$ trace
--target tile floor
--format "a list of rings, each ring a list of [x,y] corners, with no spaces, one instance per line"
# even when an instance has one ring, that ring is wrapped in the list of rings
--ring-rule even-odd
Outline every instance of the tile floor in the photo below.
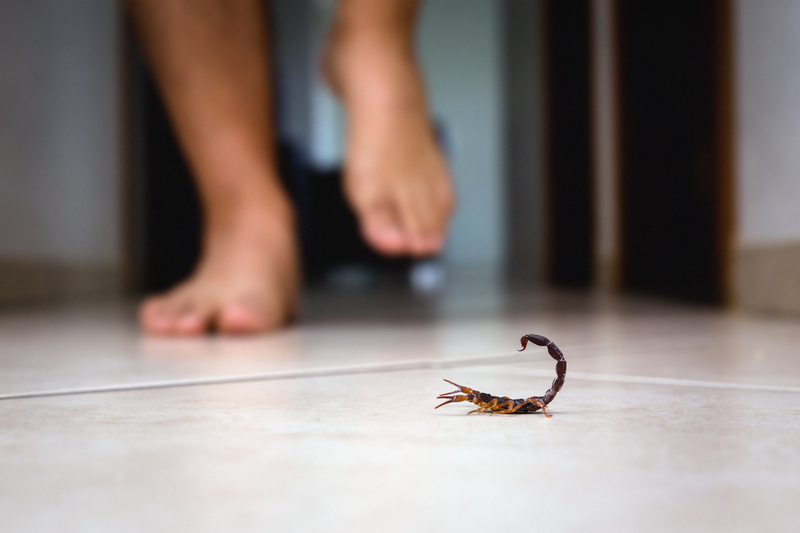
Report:
[[[127,303],[0,311],[0,531],[235,531],[396,532],[477,530],[484,531],[798,531],[800,520],[800,320],[742,315],[646,300],[523,291],[515,293],[474,285],[433,300],[389,293],[333,293],[308,295],[300,324],[269,337],[186,340],[145,339],[137,332],[133,305]],[[565,387],[551,405],[551,415],[469,415],[469,404],[453,404],[434,411],[437,394],[452,390],[443,377],[495,394],[523,397],[545,392],[553,377],[553,362],[540,347],[517,354],[518,338],[529,331],[549,336],[564,350],[569,365]]]

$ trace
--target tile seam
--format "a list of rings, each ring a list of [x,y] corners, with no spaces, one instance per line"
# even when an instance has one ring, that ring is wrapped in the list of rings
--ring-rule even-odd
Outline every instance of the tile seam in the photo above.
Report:
[[[425,359],[395,362],[335,367],[326,367],[303,370],[295,370],[199,378],[193,378],[80,387],[64,388],[0,394],[0,401],[9,400],[88,394],[201,386],[263,381],[282,380],[389,372],[494,364],[505,359],[516,361],[521,357],[516,353],[512,355],[507,354],[475,357],[438,360]]]
[[[612,374],[592,372],[568,371],[567,379],[600,382],[612,382],[670,386],[677,386],[697,388],[729,389],[768,392],[777,392],[800,393],[800,387],[752,384],[718,381],[696,380],[647,376]],[[543,369],[515,368],[512,374],[517,375],[523,374],[544,377],[552,376],[552,371]],[[510,373],[507,368],[500,367],[495,371],[499,373]],[[483,368],[481,373],[485,373],[488,368]]]
[[[297,379],[432,369],[483,367],[496,364],[505,360],[508,364],[527,357],[515,352],[511,354],[497,354],[486,356],[444,359],[440,360],[424,359],[406,361],[332,367],[198,378],[127,383],[106,385],[39,390],[0,394],[0,401],[9,400],[117,392],[174,388],[266,381]],[[800,393],[800,387],[779,386],[640,376],[571,371],[567,373],[569,379],[605,382],[619,382],[674,386],[780,392]],[[513,373],[541,376],[551,376],[553,371],[515,367]],[[499,367],[494,371],[507,373],[509,369],[505,367]]]

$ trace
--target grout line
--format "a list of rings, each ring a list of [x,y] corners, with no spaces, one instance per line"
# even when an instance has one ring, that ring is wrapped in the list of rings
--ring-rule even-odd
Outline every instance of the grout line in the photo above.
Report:
[[[508,354],[439,360],[413,360],[409,361],[308,369],[204,378],[195,378],[147,382],[44,390],[4,394],[0,394],[0,401],[7,400],[115,392],[158,389],[277,380],[362,374],[427,369],[431,369],[492,364],[505,360],[512,362],[518,361],[522,356],[516,353],[512,355]]]
[[[513,363],[529,357],[527,353],[514,352],[484,356],[443,359],[424,359],[395,362],[320,368],[203,378],[196,378],[57,389],[0,394],[0,401],[7,400],[143,390],[278,380],[417,370],[493,365],[500,362]],[[678,386],[761,391],[800,392],[800,388],[789,387],[692,380],[570,371],[568,377],[574,379],[605,382],[621,382]],[[552,370],[543,370],[520,367],[516,367],[513,373],[541,376],[553,376]],[[593,344],[566,348],[571,350],[595,347]],[[495,372],[509,373],[508,367],[498,367]]]
[[[746,390],[768,392],[779,392],[800,393],[800,387],[749,384],[729,382],[722,382],[641,376],[569,371],[567,375],[568,379],[602,382],[616,382],[704,388]],[[512,374],[517,375],[522,374],[534,376],[552,376],[553,372],[549,370],[528,368],[515,368]],[[487,369],[496,372],[511,373],[508,368],[498,367],[497,369],[485,368],[481,369],[481,373],[486,373]]]

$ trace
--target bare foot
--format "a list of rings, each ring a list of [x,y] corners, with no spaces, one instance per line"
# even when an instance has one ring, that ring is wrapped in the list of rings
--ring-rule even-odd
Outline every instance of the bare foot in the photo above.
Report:
[[[176,288],[146,301],[141,307],[141,323],[147,332],[166,335],[197,335],[212,329],[226,333],[252,333],[272,330],[284,324],[294,313],[300,277],[292,208],[279,180],[274,149],[270,40],[265,30],[263,6],[259,0],[184,0],[165,2],[158,0],[128,0],[127,4],[141,36],[176,134],[194,176],[203,207],[204,243],[203,255],[193,274]]]
[[[220,229],[208,231],[203,255],[193,274],[184,282],[167,292],[147,299],[140,308],[140,320],[147,333],[159,335],[200,335],[212,329],[222,333],[256,333],[277,329],[291,319],[295,309],[300,276],[292,215],[290,209],[273,210],[244,208],[235,213],[235,219]]]
[[[437,253],[442,249],[454,203],[454,199],[449,172],[436,140],[427,109],[422,80],[410,46],[371,34],[359,35],[339,20],[329,38],[323,63],[323,74],[346,108],[348,120],[348,142],[346,152],[344,184],[345,193],[358,216],[363,237],[375,250],[388,255],[407,254],[421,256]]]

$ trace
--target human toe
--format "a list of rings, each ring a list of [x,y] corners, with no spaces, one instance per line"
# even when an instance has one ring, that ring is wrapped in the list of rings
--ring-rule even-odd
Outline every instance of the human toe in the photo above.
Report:
[[[400,222],[394,214],[389,210],[385,208],[373,208],[365,211],[362,216],[362,234],[367,243],[380,253],[391,256],[401,254],[407,252],[407,236]]]
[[[208,330],[211,315],[209,306],[196,303],[193,305],[184,309],[175,316],[173,323],[173,333],[187,336],[200,335]]]
[[[276,328],[281,325],[281,320],[276,317],[272,317],[261,307],[252,303],[238,302],[224,305],[219,312],[216,321],[216,327],[218,332],[225,334],[243,334],[265,332]]]
[[[161,335],[170,333],[174,326],[175,318],[175,314],[168,302],[161,298],[150,298],[144,302],[140,308],[139,316],[141,325],[147,333],[152,334]]]
[[[369,244],[379,252],[383,254],[392,256],[401,254],[406,251],[406,239],[404,233],[398,226],[392,225],[372,225],[365,228],[364,235]]]
[[[444,244],[444,239],[443,234],[435,233],[416,234],[409,239],[409,250],[412,255],[420,257],[435,255],[441,252]]]

